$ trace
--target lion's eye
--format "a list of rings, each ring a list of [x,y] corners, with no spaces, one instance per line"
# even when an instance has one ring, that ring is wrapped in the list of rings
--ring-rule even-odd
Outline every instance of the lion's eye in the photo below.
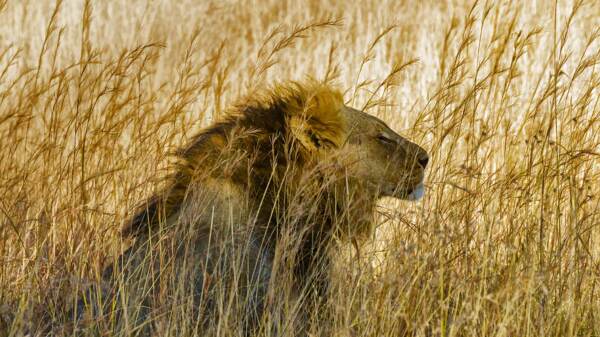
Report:
[[[379,134],[377,138],[380,142],[385,144],[394,145],[396,144],[396,140],[395,142],[394,140],[389,138],[382,134]]]

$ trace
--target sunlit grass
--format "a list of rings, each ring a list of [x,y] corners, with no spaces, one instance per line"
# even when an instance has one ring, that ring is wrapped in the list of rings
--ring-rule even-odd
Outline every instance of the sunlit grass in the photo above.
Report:
[[[68,311],[82,290],[99,279],[102,268],[125,248],[118,231],[138,203],[162,185],[174,151],[195,132],[221,114],[235,100],[273,81],[311,77],[336,83],[344,90],[347,103],[378,116],[399,132],[426,148],[432,157],[426,180],[428,191],[421,203],[382,200],[379,229],[372,242],[356,251],[350,244],[334,266],[333,325],[340,336],[600,336],[600,299],[597,291],[600,272],[599,230],[600,218],[600,80],[597,69],[600,58],[600,5],[593,1],[543,1],[516,3],[509,1],[335,2],[307,1],[222,2],[66,1],[0,1],[0,336],[40,335],[69,321]],[[176,326],[163,331],[177,336]]]

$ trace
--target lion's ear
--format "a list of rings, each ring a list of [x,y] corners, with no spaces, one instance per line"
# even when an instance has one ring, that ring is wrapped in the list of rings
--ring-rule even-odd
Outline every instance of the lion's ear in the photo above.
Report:
[[[343,136],[343,128],[340,119],[334,122],[333,120],[325,121],[321,120],[315,116],[306,116],[298,115],[290,118],[289,125],[291,133],[295,141],[299,142],[302,147],[309,152],[314,153],[325,152],[329,150],[341,147]]]
[[[321,152],[340,147],[344,138],[344,110],[343,99],[341,93],[325,86],[317,86],[311,88],[305,92],[300,92],[300,99],[292,99],[288,104],[289,127],[292,135],[305,149],[312,152],[317,151]]]
[[[311,126],[309,120],[300,116],[292,116],[289,122],[290,132],[293,137],[294,141],[298,142],[303,148],[309,152],[318,152],[323,149],[323,142],[321,138],[315,131]]]

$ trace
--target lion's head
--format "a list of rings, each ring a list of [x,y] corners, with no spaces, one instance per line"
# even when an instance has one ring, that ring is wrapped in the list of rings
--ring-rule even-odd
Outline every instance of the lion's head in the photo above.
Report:
[[[418,145],[404,138],[395,132],[379,119],[363,112],[349,107],[343,107],[343,115],[347,122],[347,139],[341,151],[347,155],[348,174],[357,178],[370,182],[378,195],[415,200],[421,198],[424,192],[424,171],[429,161],[429,157],[426,151]]]
[[[288,95],[292,97],[305,97],[303,101],[290,100],[288,111],[292,112],[288,123],[294,139],[300,143],[309,158],[319,163],[321,167],[328,167],[330,163],[338,168],[339,174],[361,184],[362,192],[377,197],[389,196],[401,199],[416,200],[424,195],[424,172],[429,160],[427,152],[421,147],[396,133],[381,120],[369,114],[345,105],[339,92],[326,86],[315,84],[309,86],[305,85],[292,86],[293,90]]]

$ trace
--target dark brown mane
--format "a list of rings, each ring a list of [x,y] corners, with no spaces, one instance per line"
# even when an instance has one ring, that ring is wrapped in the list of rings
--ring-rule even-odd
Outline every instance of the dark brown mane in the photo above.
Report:
[[[124,236],[135,236],[152,230],[158,222],[179,211],[191,183],[202,176],[226,178],[245,189],[264,193],[267,185],[274,171],[283,170],[291,163],[300,167],[307,161],[310,155],[294,138],[290,130],[290,116],[301,116],[308,119],[319,128],[326,129],[328,137],[321,137],[320,142],[335,145],[338,140],[327,139],[341,132],[335,116],[327,116],[336,112],[336,104],[341,104],[341,94],[320,84],[312,82],[308,84],[289,83],[258,94],[237,105],[221,120],[193,136],[188,144],[178,151],[176,164],[165,188],[142,204],[136,213],[121,231]],[[319,114],[311,115],[311,109],[315,110],[317,106]],[[310,137],[314,142],[316,136],[311,133]],[[327,130],[329,128],[339,128],[334,130]]]

